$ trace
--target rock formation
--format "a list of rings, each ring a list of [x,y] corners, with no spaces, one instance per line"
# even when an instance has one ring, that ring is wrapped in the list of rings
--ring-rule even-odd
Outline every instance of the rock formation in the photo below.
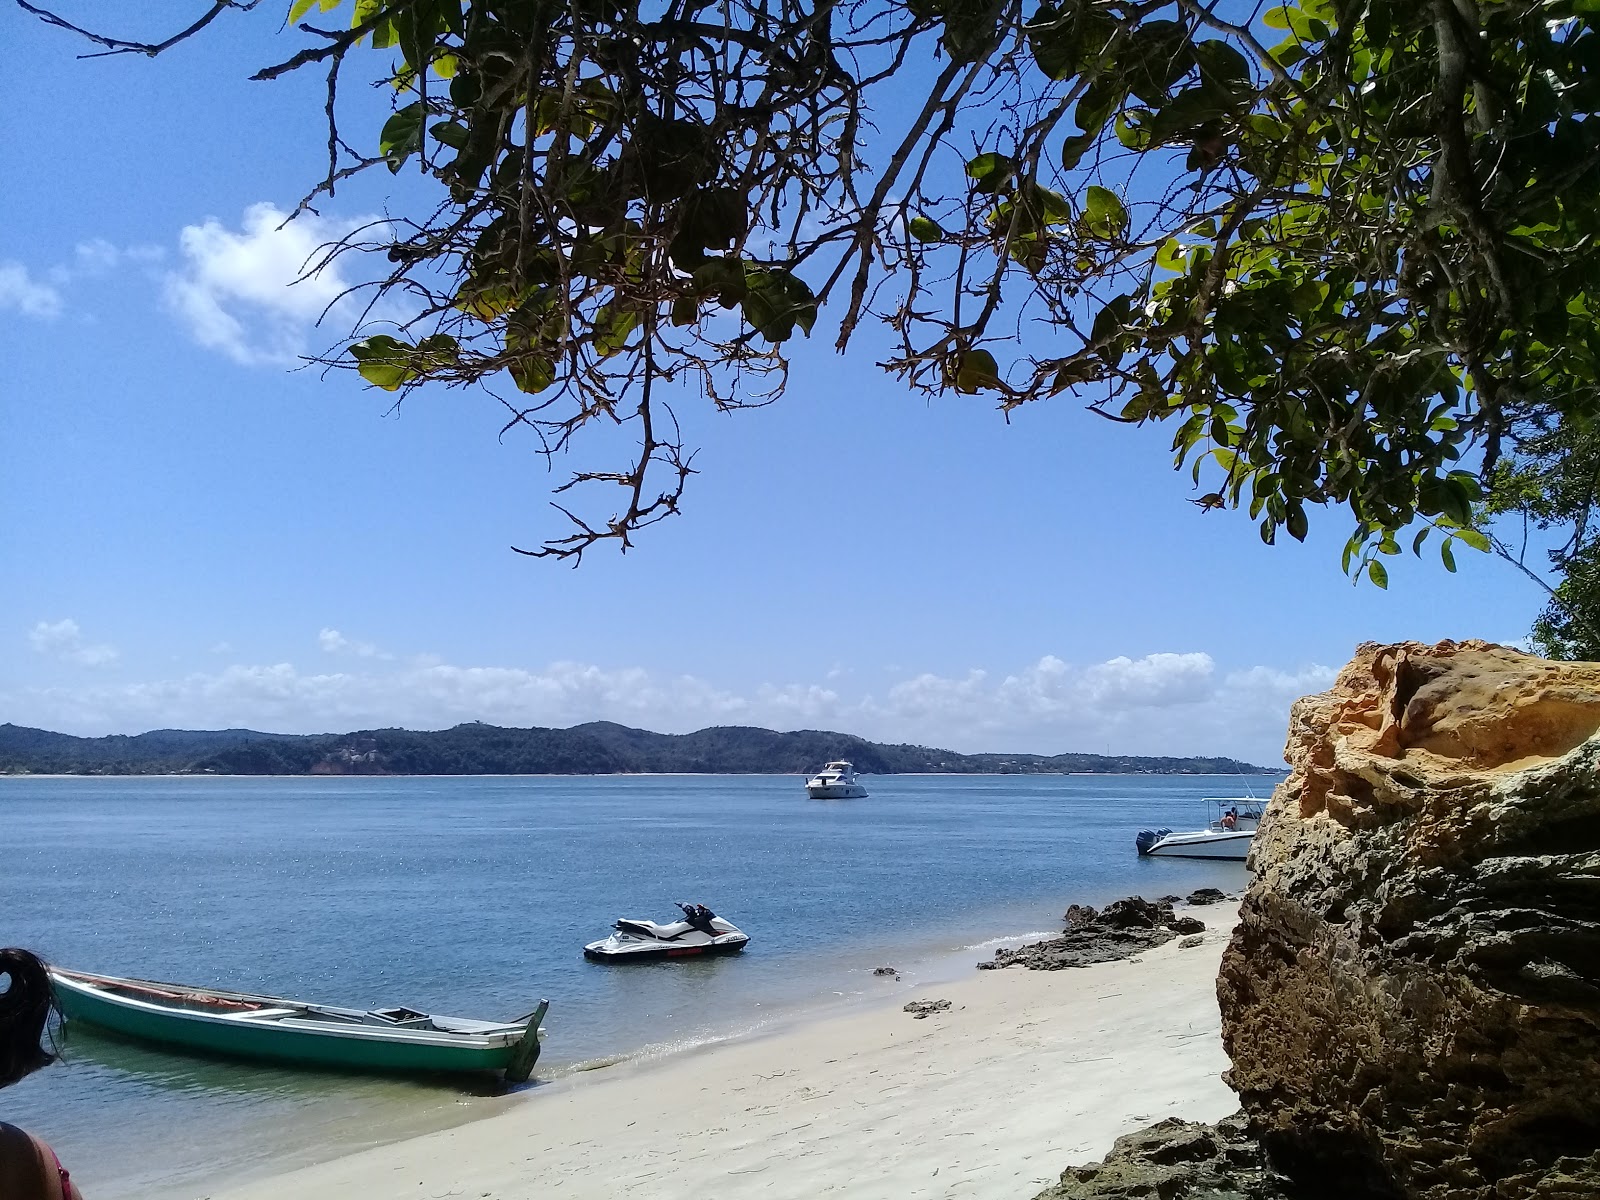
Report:
[[[1289,1200],[1291,1194],[1283,1190],[1284,1181],[1268,1168],[1241,1115],[1236,1114],[1210,1127],[1170,1117],[1148,1128],[1118,1138],[1111,1153],[1101,1163],[1069,1168],[1062,1175],[1060,1183],[1040,1194],[1035,1200]]]
[[[1206,926],[1197,919],[1175,915],[1171,901],[1150,902],[1136,896],[1111,902],[1100,912],[1089,906],[1073,904],[1063,917],[1068,926],[1060,937],[1011,949],[997,949],[993,960],[977,963],[979,970],[1017,966],[1038,970],[1055,970],[1121,960],[1165,943],[1182,934],[1200,934]]]
[[[1361,647],[1329,692],[1299,700],[1292,709],[1287,753],[1293,772],[1276,793],[1252,850],[1253,881],[1217,982],[1231,1076],[1253,1131],[1302,1196],[1454,1200],[1600,1196],[1600,736],[1600,664],[1554,663],[1477,641]]]

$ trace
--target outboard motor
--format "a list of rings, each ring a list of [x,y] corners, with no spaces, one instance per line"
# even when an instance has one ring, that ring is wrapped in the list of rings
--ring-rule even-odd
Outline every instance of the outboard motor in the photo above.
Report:
[[[1140,855],[1147,855],[1155,844],[1172,832],[1168,827],[1156,830],[1146,829],[1139,832],[1136,837],[1136,847]]]

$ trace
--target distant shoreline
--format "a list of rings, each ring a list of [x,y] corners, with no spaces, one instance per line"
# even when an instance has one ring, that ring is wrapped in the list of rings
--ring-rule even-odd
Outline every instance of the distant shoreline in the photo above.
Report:
[[[167,772],[42,772],[0,771],[0,779],[343,779],[362,780],[387,779],[459,779],[688,778],[807,778],[807,772],[669,772],[657,771],[617,772],[439,773],[346,773],[308,772],[292,774],[226,773],[181,771]],[[1048,777],[1137,778],[1271,778],[1289,773],[1287,766],[1281,770],[1261,768],[1248,772],[1074,771],[984,772],[918,772],[862,773],[881,778],[1027,778]]]
[[[0,774],[99,776],[422,776],[796,775],[814,773],[824,762],[846,760],[867,775],[1270,775],[1278,772],[1227,756],[993,752],[965,753],[925,745],[874,742],[851,734],[822,730],[779,731],[747,726],[715,726],[684,734],[663,734],[607,722],[591,722],[566,728],[504,727],[472,722],[441,730],[373,729],[321,734],[274,734],[248,729],[196,730],[160,729],[138,734],[88,738],[0,722]]]

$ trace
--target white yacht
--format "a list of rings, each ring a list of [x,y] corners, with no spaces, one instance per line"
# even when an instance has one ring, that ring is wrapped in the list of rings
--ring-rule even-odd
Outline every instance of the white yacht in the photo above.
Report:
[[[1245,861],[1264,811],[1263,802],[1253,797],[1206,798],[1205,802],[1215,814],[1204,829],[1193,831],[1174,831],[1169,829],[1143,830],[1135,837],[1139,855],[1238,860]]]
[[[846,761],[828,762],[815,776],[808,779],[805,786],[809,797],[816,799],[848,799],[863,798],[867,796],[866,788],[858,781],[852,764]]]

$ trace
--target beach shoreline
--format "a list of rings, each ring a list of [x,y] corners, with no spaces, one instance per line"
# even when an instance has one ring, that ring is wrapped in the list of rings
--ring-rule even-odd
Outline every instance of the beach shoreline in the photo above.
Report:
[[[1238,913],[1234,903],[1192,909],[1208,926],[1199,946],[1171,942],[1125,961],[1053,972],[989,971],[892,995],[669,1054],[634,1058],[539,1085],[472,1121],[206,1193],[213,1200],[259,1200],[286,1195],[321,1200],[357,1195],[459,1195],[514,1200],[538,1196],[609,1197],[877,1196],[1028,1197],[1054,1182],[1068,1165],[1099,1159],[1117,1136],[1169,1116],[1214,1121],[1238,1106],[1219,1076],[1226,1067],[1214,990],[1217,965]],[[949,999],[952,1008],[920,1020],[901,1010],[907,999]]]

